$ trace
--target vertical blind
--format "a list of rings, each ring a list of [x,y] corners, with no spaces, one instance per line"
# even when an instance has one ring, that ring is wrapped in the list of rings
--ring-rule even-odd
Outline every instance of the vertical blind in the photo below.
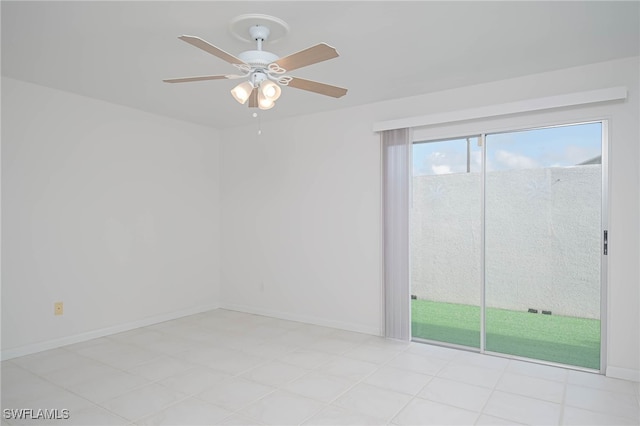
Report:
[[[383,131],[381,135],[383,164],[383,209],[384,283],[385,337],[404,340],[410,340],[410,308],[409,217],[411,161],[411,129],[406,128]]]

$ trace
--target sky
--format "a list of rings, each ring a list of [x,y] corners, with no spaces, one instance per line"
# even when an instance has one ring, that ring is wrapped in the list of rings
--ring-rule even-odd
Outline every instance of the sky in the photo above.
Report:
[[[566,126],[486,135],[487,157],[487,171],[549,167],[570,167],[592,159],[601,155],[601,122]],[[424,175],[458,173],[464,173],[467,169],[467,139],[450,140],[419,143],[413,143],[413,176]],[[482,147],[478,146],[479,137],[470,137],[470,172],[481,172]]]

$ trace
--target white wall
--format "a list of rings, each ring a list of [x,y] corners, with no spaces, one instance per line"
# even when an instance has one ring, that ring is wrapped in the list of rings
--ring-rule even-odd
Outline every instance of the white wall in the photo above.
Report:
[[[377,334],[379,330],[380,276],[380,196],[380,162],[378,137],[370,131],[370,116],[353,110],[344,117],[344,110],[263,124],[261,136],[257,136],[257,126],[229,129],[222,132],[223,145],[222,220],[223,249],[222,254],[222,299],[225,306],[243,310]]]
[[[219,300],[219,133],[214,130],[3,77],[2,82],[2,349],[4,358],[215,307]],[[64,316],[53,316],[53,303],[64,301]]]
[[[629,98],[626,102],[519,116],[522,125],[552,124],[562,114],[568,121],[607,118],[611,119],[610,172],[610,230],[608,336],[608,374],[639,380],[640,273],[639,268],[639,154],[638,58],[631,58],[374,104],[264,124],[261,136],[257,137],[257,124],[222,131],[222,242],[222,301],[225,306],[369,332],[379,332],[381,320],[380,191],[380,153],[378,136],[371,131],[374,122],[622,85],[629,87]],[[483,131],[501,129],[506,125],[497,120],[420,129],[426,137],[461,136],[469,128],[481,126]]]

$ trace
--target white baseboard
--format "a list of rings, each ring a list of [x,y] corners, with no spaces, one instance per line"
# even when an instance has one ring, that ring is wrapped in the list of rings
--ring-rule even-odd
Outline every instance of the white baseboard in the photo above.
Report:
[[[219,308],[230,310],[259,315],[280,319],[333,328],[378,336],[382,335],[381,330],[377,327],[367,326],[359,324],[348,323],[309,316],[270,310],[244,305],[222,303]]]
[[[47,350],[58,348],[64,346],[110,335],[175,319],[212,310],[219,308],[219,304],[193,307],[168,313],[146,318],[139,320],[100,329],[54,339],[5,350],[1,351],[1,360],[6,360]]]
[[[606,369],[606,376],[614,378],[626,380],[636,382],[640,382],[640,370],[636,370],[617,367],[607,366]]]

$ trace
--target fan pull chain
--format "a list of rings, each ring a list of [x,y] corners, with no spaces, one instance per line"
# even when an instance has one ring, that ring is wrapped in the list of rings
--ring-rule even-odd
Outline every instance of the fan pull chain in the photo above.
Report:
[[[251,115],[255,118],[258,118],[258,129],[257,134],[259,137],[262,133],[261,124],[261,117],[258,115],[259,114],[255,112]]]

